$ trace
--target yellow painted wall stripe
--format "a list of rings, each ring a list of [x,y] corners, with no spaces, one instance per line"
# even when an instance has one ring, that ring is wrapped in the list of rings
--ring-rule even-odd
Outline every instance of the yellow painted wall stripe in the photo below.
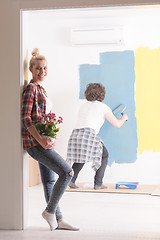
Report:
[[[24,79],[26,85],[28,82],[28,67],[29,69],[28,62],[28,50],[26,50],[26,53],[24,61]]]
[[[148,150],[148,151],[152,150],[155,152],[160,152],[160,49],[156,49],[152,50],[147,47],[139,47],[135,53],[135,90],[136,112],[137,123],[138,141],[138,151],[140,155],[144,150]]]

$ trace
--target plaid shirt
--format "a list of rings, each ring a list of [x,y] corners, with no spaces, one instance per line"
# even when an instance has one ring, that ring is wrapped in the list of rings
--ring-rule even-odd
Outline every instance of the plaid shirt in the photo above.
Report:
[[[74,129],[69,139],[67,153],[67,160],[66,160],[71,166],[72,162],[79,163],[93,162],[92,163],[92,168],[96,171],[98,170],[101,164],[103,148],[103,143],[101,139],[95,134],[95,130],[90,128],[82,128],[78,129]]]
[[[39,145],[39,144],[31,135],[28,130],[29,127],[40,121],[40,117],[46,112],[46,99],[44,94],[46,94],[46,93],[43,87],[31,80],[24,90],[22,96],[22,111],[21,115],[22,121],[22,130],[23,146],[25,150],[37,145]]]

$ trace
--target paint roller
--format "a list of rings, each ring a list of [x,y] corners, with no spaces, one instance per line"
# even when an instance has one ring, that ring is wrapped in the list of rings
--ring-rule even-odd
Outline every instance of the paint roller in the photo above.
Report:
[[[118,105],[115,109],[112,110],[114,111],[112,111],[114,115],[119,114],[117,113],[121,113],[122,116],[123,114],[123,113],[126,108],[126,106],[122,104]]]
[[[112,112],[114,115],[120,113],[121,113],[122,117],[124,113],[123,113],[126,108],[126,106],[122,104],[121,104],[117,106]],[[126,119],[126,121],[127,121],[127,120]]]

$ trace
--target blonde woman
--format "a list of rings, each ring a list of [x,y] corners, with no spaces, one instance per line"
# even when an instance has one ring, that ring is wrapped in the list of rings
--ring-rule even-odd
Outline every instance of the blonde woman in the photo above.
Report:
[[[22,95],[22,132],[23,144],[24,148],[32,158],[38,161],[40,169],[41,177],[43,185],[45,197],[47,204],[46,208],[42,214],[43,218],[47,221],[50,227],[50,230],[60,229],[73,230],[75,231],[79,229],[72,226],[64,221],[63,217],[58,204],[63,194],[73,175],[73,170],[66,162],[54,149],[54,145],[50,139],[43,136],[39,134],[38,130],[36,129],[35,124],[41,120],[42,114],[48,113],[52,107],[51,101],[49,100],[46,92],[42,85],[43,81],[45,81],[48,72],[47,61],[45,57],[39,54],[39,49],[34,49],[32,53],[32,57],[30,61],[29,69],[32,74],[32,79],[28,85],[25,88]],[[54,175],[56,172],[59,177],[55,183]]]

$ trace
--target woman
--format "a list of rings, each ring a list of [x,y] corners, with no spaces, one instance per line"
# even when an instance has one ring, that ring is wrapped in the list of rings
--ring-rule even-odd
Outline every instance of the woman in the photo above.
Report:
[[[128,118],[127,114],[123,114],[123,115],[119,121],[113,114],[110,108],[105,104],[101,102],[104,100],[105,94],[105,88],[100,84],[96,83],[92,83],[87,86],[85,92],[86,102],[81,105],[78,115],[78,119],[75,128],[72,133],[70,137],[68,145],[67,158],[67,162],[71,163],[74,162],[72,167],[74,171],[74,175],[69,185],[71,189],[72,188],[79,188],[75,183],[77,178],[80,171],[83,167],[86,162],[92,161],[92,167],[95,171],[94,182],[94,188],[95,190],[107,188],[103,183],[103,179],[105,171],[108,161],[108,152],[101,139],[97,135],[104,122],[105,118],[110,122],[113,126],[118,128],[121,127]]]
[[[32,57],[30,61],[29,69],[32,74],[32,79],[26,87],[23,92],[22,99],[22,130],[23,144],[24,148],[30,156],[39,162],[41,177],[44,189],[44,192],[47,204],[46,208],[42,214],[43,218],[47,221],[50,227],[50,230],[58,229],[79,230],[63,221],[63,217],[58,204],[65,190],[73,175],[73,170],[59,154],[55,152],[53,148],[54,144],[49,137],[45,137],[42,135],[40,135],[35,126],[36,123],[40,121],[42,114],[48,113],[51,109],[52,105],[47,96],[46,92],[42,86],[43,81],[46,79],[48,71],[47,68],[47,62],[44,56],[40,55],[38,49],[34,49],[32,53]],[[54,172],[58,174],[59,176],[55,184],[54,173]]]

